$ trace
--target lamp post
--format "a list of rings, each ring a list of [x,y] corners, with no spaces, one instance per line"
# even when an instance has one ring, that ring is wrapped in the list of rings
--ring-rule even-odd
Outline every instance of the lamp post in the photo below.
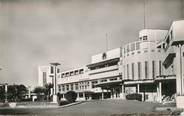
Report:
[[[54,84],[53,89],[54,87],[53,92],[53,102],[57,102],[57,94],[56,96],[57,92],[57,66],[62,64],[55,62],[57,63],[50,63],[52,67],[53,65],[54,69],[54,76],[52,77],[53,79],[52,80],[53,86]]]

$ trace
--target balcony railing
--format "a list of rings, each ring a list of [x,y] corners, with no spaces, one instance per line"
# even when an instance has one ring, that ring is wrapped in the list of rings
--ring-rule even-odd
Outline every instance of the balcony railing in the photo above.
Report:
[[[103,73],[115,70],[118,70],[118,65],[113,65],[115,66],[111,66],[97,69],[91,70],[89,71],[89,75],[98,74],[99,73]]]
[[[169,47],[166,51],[165,58],[163,59],[165,59],[163,63],[163,65],[166,67],[164,68],[168,68],[173,62],[173,60],[175,56],[174,48],[173,47]]]

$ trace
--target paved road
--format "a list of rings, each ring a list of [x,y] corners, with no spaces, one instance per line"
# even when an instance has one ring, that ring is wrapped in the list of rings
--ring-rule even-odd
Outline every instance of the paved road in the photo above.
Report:
[[[96,101],[92,101],[86,102],[76,105],[68,107],[62,108],[61,107],[57,108],[23,108],[5,109],[0,109],[0,114],[17,114],[34,115],[53,115],[72,116],[109,116],[112,114],[134,113],[146,113],[153,112],[154,108],[159,105],[158,104],[152,103],[148,103],[136,101],[117,100],[100,100]]]

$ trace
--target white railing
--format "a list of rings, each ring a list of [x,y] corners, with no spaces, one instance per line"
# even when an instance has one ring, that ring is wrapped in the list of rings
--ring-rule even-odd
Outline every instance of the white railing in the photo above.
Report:
[[[114,65],[116,66],[111,66],[97,69],[93,70],[91,70],[88,72],[90,76],[91,75],[99,73],[101,73],[105,72],[103,73],[114,70],[118,70],[118,65]]]

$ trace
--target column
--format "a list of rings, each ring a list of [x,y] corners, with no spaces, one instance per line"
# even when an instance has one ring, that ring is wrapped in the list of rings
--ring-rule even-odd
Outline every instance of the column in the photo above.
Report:
[[[8,84],[6,82],[5,85],[5,103],[8,102],[7,97],[8,88]]]
[[[102,101],[104,98],[104,90],[102,88]]]
[[[137,92],[139,95],[140,91],[140,84],[137,84]]]
[[[124,88],[124,84],[122,84],[121,90],[122,88],[121,98],[124,99],[125,99],[125,93]]]
[[[113,90],[113,98],[116,98],[115,89],[114,87]]]
[[[161,103],[162,101],[162,83],[160,81],[157,87],[157,89],[158,101],[159,102]]]
[[[113,89],[109,90],[111,91],[111,99],[113,99]]]
[[[85,92],[83,92],[83,99],[86,100],[85,97]]]
[[[80,99],[79,94],[81,93],[77,93],[77,100],[79,100]]]
[[[184,50],[183,52],[184,47],[181,45],[177,45],[179,46],[175,47],[176,53],[175,63],[176,67],[176,86],[177,86],[176,90],[177,94],[176,99],[176,104],[177,108],[182,108],[183,110],[184,106]]]

